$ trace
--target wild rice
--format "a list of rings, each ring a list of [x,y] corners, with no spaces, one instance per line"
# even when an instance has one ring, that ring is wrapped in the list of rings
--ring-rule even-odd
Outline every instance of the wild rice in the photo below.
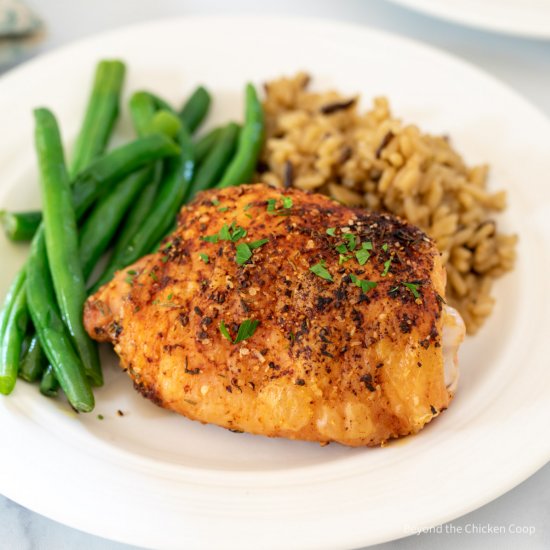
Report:
[[[493,309],[494,301],[491,294],[492,281],[514,267],[516,236],[499,233],[493,215],[506,207],[505,191],[492,192],[487,189],[488,166],[468,167],[446,138],[422,133],[417,126],[404,124],[398,119],[392,117],[387,98],[375,98],[371,109],[364,113],[358,112],[358,97],[344,97],[333,90],[320,93],[308,91],[309,77],[302,72],[291,78],[281,78],[266,84],[265,106],[267,129],[267,138],[260,164],[262,169],[257,179],[283,187],[291,186],[324,193],[345,204],[390,212],[402,217],[419,226],[436,242],[448,270],[447,299],[463,316],[469,333],[475,333]]]

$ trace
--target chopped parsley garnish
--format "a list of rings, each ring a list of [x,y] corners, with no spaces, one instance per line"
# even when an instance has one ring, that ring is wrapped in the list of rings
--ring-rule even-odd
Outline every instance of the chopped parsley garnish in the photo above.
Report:
[[[340,244],[335,247],[337,251],[341,254],[345,254],[349,251],[348,250],[345,244]]]
[[[199,253],[199,256],[201,260],[205,263],[209,263],[209,256],[207,254],[203,253]]]
[[[240,325],[238,329],[237,334],[234,340],[233,340],[225,323],[223,320],[220,322],[219,329],[222,335],[231,343],[236,344],[242,341],[251,337],[255,333],[256,329],[259,324],[258,320],[245,319]]]
[[[222,320],[220,323],[219,328],[220,332],[226,339],[232,343],[233,343],[233,341],[226,326],[224,321]]]
[[[357,242],[356,240],[356,236],[353,234],[349,233],[345,233],[344,232],[343,237],[347,242],[347,247],[349,251],[353,251],[356,247]]]
[[[282,210],[288,211],[293,205],[293,201],[291,197],[285,196],[281,196],[280,199],[282,206],[278,206],[278,199],[267,199],[267,213],[274,213],[284,215],[289,212],[283,212]]]
[[[137,275],[137,271],[133,270],[128,270],[127,272],[128,276],[125,278],[125,282],[131,286],[133,286],[135,277]]]
[[[240,243],[236,245],[236,263],[239,265],[243,265],[252,257],[253,253],[252,251],[260,247],[270,241],[266,238],[248,243]]]
[[[171,301],[173,299],[173,295],[171,292],[169,295],[168,293],[167,300],[167,301]]]
[[[325,266],[326,265],[324,260],[321,260],[321,261],[309,268],[309,270],[313,272],[316,275],[322,278],[331,282],[333,282],[333,280],[332,276]]]
[[[172,241],[168,241],[163,247],[163,250],[167,250],[172,247],[173,243]]]
[[[242,209],[245,211],[246,211],[253,206],[253,203],[249,203]]]
[[[370,252],[372,249],[372,241],[362,242],[361,249],[354,253],[358,262],[362,267],[367,261],[370,257]]]
[[[377,283],[372,281],[366,280],[362,280],[357,277],[353,274],[350,274],[351,281],[362,290],[365,294],[376,287]]]
[[[351,255],[339,254],[339,265],[341,265],[346,262],[350,260],[352,257]]]
[[[216,206],[220,204],[220,201],[217,199],[215,198],[211,200],[212,205]]]
[[[235,344],[240,342],[251,337],[255,333],[256,329],[259,324],[259,320],[251,320],[247,319],[241,323],[238,330],[237,335],[234,341]]]
[[[153,281],[158,282],[158,278],[155,272],[154,271],[150,271],[149,275]]]
[[[402,285],[406,287],[413,295],[415,299],[417,299],[421,298],[420,294],[418,291],[419,283],[402,282]]]
[[[216,235],[202,236],[200,238],[201,240],[206,242],[217,243],[219,239],[219,238],[218,234],[214,234]]]
[[[218,233],[213,235],[206,236],[202,236],[201,239],[202,241],[216,243],[220,240],[225,240],[235,242],[247,235],[247,231],[243,228],[239,226],[237,226],[235,220],[230,225],[224,224]]]
[[[222,240],[232,240],[230,230],[228,225],[224,224],[220,230],[218,234],[219,239]]]
[[[219,207],[218,210],[220,212],[225,212],[230,209],[229,208],[228,206],[223,206],[225,207]]]
[[[262,239],[248,243],[248,245],[251,249],[255,249],[259,248],[265,244],[269,242],[269,239],[265,238],[263,239]]]
[[[340,265],[346,261],[347,261],[353,257],[346,254],[353,251],[357,245],[357,240],[356,236],[350,233],[344,233],[342,236],[346,243],[342,243],[335,246],[336,251],[339,253],[339,263]],[[330,228],[326,231],[330,236],[335,236],[335,228]]]
[[[233,222],[231,227],[233,227],[233,230],[231,234],[230,239],[233,243],[240,239],[245,237],[247,235],[247,231],[243,228],[239,226],[234,227],[234,222]]]
[[[240,243],[236,245],[236,262],[238,265],[242,265],[246,263],[252,256],[252,252],[248,244],[244,243]]]
[[[384,269],[381,275],[383,277],[387,276],[387,275],[389,272],[390,268],[393,258],[393,256],[392,255],[389,259],[384,262]]]

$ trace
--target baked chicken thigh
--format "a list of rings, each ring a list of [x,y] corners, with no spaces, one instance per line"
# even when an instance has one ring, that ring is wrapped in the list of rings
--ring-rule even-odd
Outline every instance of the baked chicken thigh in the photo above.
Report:
[[[420,230],[394,217],[344,207],[321,195],[257,184],[204,192],[181,211],[177,230],[152,254],[121,271],[86,302],[84,316],[86,329],[96,341],[110,341],[137,389],[156,404],[196,420],[239,431],[325,443],[333,441],[352,446],[379,445],[393,438],[417,432],[450,404],[456,380],[456,350],[464,334],[461,319],[444,301],[445,273],[433,242]]]

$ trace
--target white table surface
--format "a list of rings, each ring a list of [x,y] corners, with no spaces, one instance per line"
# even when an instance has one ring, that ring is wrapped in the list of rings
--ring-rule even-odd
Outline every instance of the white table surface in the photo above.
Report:
[[[318,17],[358,23],[404,35],[440,48],[474,63],[514,88],[550,117],[550,41],[538,41],[482,32],[424,16],[381,0],[96,0],[25,0],[47,23],[47,37],[34,53],[44,52],[82,37],[130,23],[177,15],[210,13],[215,14],[267,13]],[[541,550],[550,548],[550,463],[519,486],[486,506],[443,526],[435,532],[417,535],[374,547],[382,550],[399,549],[497,549],[502,550],[519,548]],[[0,548],[10,550],[71,550],[77,548],[88,550],[118,550],[135,548],[89,535],[62,525],[29,511],[0,495]],[[518,439],[518,452],[522,452],[520,434],[509,434]],[[503,530],[507,534],[494,534]]]

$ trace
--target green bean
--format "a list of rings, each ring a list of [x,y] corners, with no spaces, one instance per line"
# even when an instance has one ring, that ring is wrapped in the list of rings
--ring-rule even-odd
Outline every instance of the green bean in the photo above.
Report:
[[[97,348],[84,330],[82,318],[82,310],[86,297],[85,282],[79,258],[78,234],[68,175],[66,170],[60,134],[54,115],[46,109],[36,109],[34,113],[35,119],[35,138],[40,174],[40,178],[43,202],[44,230],[47,253],[55,292],[62,316],[81,359],[86,373],[95,385],[101,385],[103,381]]]
[[[16,382],[23,340],[27,329],[28,319],[25,288],[24,281],[26,276],[24,268],[16,280],[17,288],[13,288],[13,296],[11,292],[6,301],[11,306],[7,309],[6,316],[6,320],[2,319],[2,334],[0,360],[0,393],[7,395],[12,392]]]
[[[79,255],[85,279],[89,276],[101,256],[106,250],[129,207],[146,184],[150,182],[153,176],[153,170],[150,166],[128,176],[109,193],[100,199],[80,229],[80,236]]]
[[[191,135],[198,128],[206,116],[210,107],[211,99],[209,92],[203,87],[198,86],[183,106],[180,112],[180,116],[182,121],[186,126]]]
[[[227,167],[235,151],[239,133],[239,126],[234,123],[229,123],[222,131],[217,141],[208,154],[201,165],[196,174],[191,185],[190,192],[187,194],[188,200],[192,200],[197,193],[214,185]]]
[[[108,265],[99,280],[93,286],[90,292],[95,292],[101,286],[110,280],[116,271],[133,263],[143,255],[149,252],[154,245],[163,237],[170,227],[178,211],[193,176],[194,166],[192,142],[186,128],[182,126],[180,133],[181,155],[176,159],[172,159],[168,166],[166,175],[163,179],[156,198],[150,209],[149,215],[145,217],[137,231],[129,240],[126,246],[110,258]]]
[[[80,412],[90,412],[94,406],[94,397],[82,363],[75,351],[67,328],[62,321],[53,286],[46,251],[44,232],[40,231],[33,239],[29,259],[27,263],[27,279],[26,290],[30,313],[42,347],[64,392],[72,406]]]
[[[42,217],[41,212],[36,211],[16,212],[8,212],[4,210],[0,210],[0,221],[3,226],[6,236],[13,241],[30,241],[40,224]]]
[[[72,192],[72,198],[77,218],[81,218],[93,201],[129,173],[136,170],[153,161],[170,155],[179,154],[180,149],[175,143],[164,136],[156,135],[137,140],[114,150],[91,164],[89,168],[80,173],[75,182]],[[96,377],[93,383],[100,383],[100,378]],[[43,232],[41,225],[36,234]]]
[[[170,139],[160,134],[152,134],[152,135],[140,138],[111,151],[92,163],[89,167],[82,171],[76,179],[73,186],[73,202],[77,217],[80,218],[93,202],[114,184],[122,179],[127,175],[159,159],[179,155],[181,151],[180,147]]]
[[[53,397],[57,396],[59,387],[60,385],[54,371],[53,367],[50,365],[48,365],[42,376],[40,384],[40,392],[44,395],[48,397]]]
[[[143,190],[135,204],[129,212],[123,223],[119,234],[116,239],[108,264],[105,269],[98,282],[92,288],[96,289],[110,279],[120,264],[119,259],[135,234],[143,224],[143,222],[150,214],[151,207],[155,200],[161,182],[162,172],[162,164],[157,164],[151,181]]]
[[[157,95],[151,92],[143,92],[148,95],[153,102],[157,110],[164,110],[168,111],[172,113],[177,113],[173,106],[163,99]]]
[[[131,96],[129,103],[129,107],[132,121],[137,135],[142,137],[148,135],[150,132],[150,125],[157,108],[154,101],[148,92],[138,91]]]
[[[24,353],[20,362],[19,371],[19,376],[29,382],[33,382],[39,379],[47,366],[47,360],[36,334],[27,336],[28,340],[27,348]]]
[[[119,111],[119,101],[125,73],[124,63],[116,61],[101,61],[97,66],[93,86],[86,110],[85,117],[75,144],[70,172],[73,177],[86,167],[104,151]]]
[[[222,188],[249,182],[254,172],[261,149],[262,145],[264,130],[264,116],[262,106],[257,96],[256,91],[253,85],[249,83],[246,87],[245,116],[245,123],[239,137],[239,142],[236,154],[217,187]]]
[[[25,268],[21,268],[17,273],[12,283],[4,300],[4,304],[0,313],[0,344],[3,342],[5,333],[7,329],[9,317],[15,301],[19,292],[25,285],[26,275]]]
[[[158,132],[175,139],[179,134],[182,124],[181,120],[174,114],[169,111],[163,109],[155,113],[151,121],[151,132]]]
[[[114,272],[111,266],[117,266],[119,258],[137,231],[143,224],[144,219],[150,216],[151,206],[154,202],[161,182],[162,170],[162,163],[158,162],[155,167],[153,176],[150,182],[142,191],[129,213],[116,240],[109,262],[98,282],[93,288],[97,288],[101,281],[106,282]],[[147,135],[155,130],[152,123],[156,108],[161,104],[162,100],[150,93],[142,91],[134,93],[130,101],[130,112],[136,133],[142,137]],[[169,113],[172,107],[168,106]]]
[[[209,152],[216,142],[223,130],[223,127],[220,126],[213,129],[197,140],[195,144],[195,160],[198,166],[200,165]]]

